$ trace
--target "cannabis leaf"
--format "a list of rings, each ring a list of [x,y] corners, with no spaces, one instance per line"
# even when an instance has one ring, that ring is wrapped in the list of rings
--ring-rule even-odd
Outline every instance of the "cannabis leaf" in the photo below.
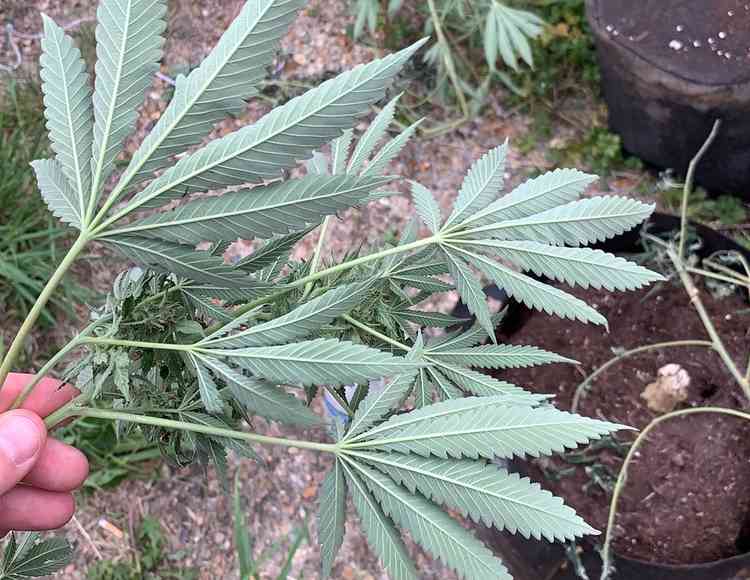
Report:
[[[164,40],[161,34],[165,29],[166,2],[162,0],[102,0],[97,11],[98,24],[96,30],[97,49],[96,80],[93,98],[95,123],[94,130],[92,169],[92,202],[96,202],[100,186],[109,177],[124,140],[134,128],[139,106],[161,59],[161,50]]]
[[[380,426],[379,438],[366,444],[368,448],[407,453],[416,453],[423,456],[485,458],[522,456],[526,454],[534,456],[559,452],[625,427],[611,423],[590,419],[548,407],[537,408],[518,404],[506,406],[506,397],[479,397],[480,407],[466,408],[454,413],[453,401],[438,403],[426,409],[413,413],[406,424],[398,415]]]
[[[275,235],[306,229],[311,224],[316,224],[325,216],[356,205],[368,198],[372,191],[391,180],[384,178],[363,178],[343,176],[324,177],[309,176],[296,180],[291,180],[275,185],[258,187],[250,190],[227,193],[221,196],[198,199],[171,211],[154,214],[129,226],[106,233],[105,238],[127,234],[158,238],[178,243],[197,244],[203,241],[218,241],[235,239],[239,237],[268,239]]]
[[[0,580],[21,580],[25,578],[49,576],[68,564],[72,558],[72,549],[66,540],[62,538],[52,538],[41,540],[38,533],[29,532],[21,534],[12,533],[5,547],[0,574]]]
[[[101,0],[98,12],[96,80],[93,96],[79,51],[61,28],[44,16],[42,74],[46,113],[55,158],[33,163],[42,196],[54,215],[82,232],[59,270],[60,277],[90,240],[102,240],[142,266],[121,274],[76,346],[87,350],[64,374],[80,388],[86,401],[69,407],[69,413],[142,425],[144,435],[179,465],[213,463],[227,484],[228,451],[256,458],[250,443],[272,443],[333,454],[334,463],[321,488],[319,523],[323,576],[329,576],[344,536],[347,493],[351,496],[363,530],[392,579],[416,579],[416,571],[399,534],[400,529],[465,579],[510,578],[502,562],[443,508],[455,510],[471,520],[537,538],[568,540],[596,532],[561,501],[528,480],[491,463],[496,459],[560,452],[619,430],[622,426],[556,410],[544,396],[479,371],[575,362],[569,358],[531,346],[498,344],[495,328],[505,313],[491,313],[482,286],[486,277],[522,303],[563,317],[605,325],[607,320],[591,306],[549,282],[619,290],[636,289],[662,277],[619,257],[581,246],[616,236],[645,220],[654,207],[636,201],[609,196],[578,199],[596,177],[571,169],[555,169],[502,194],[508,143],[491,149],[470,167],[446,220],[433,194],[419,182],[410,184],[417,215],[431,233],[420,239],[417,219],[407,222],[396,243],[382,250],[351,249],[341,260],[326,255],[323,232],[311,261],[294,256],[305,236],[341,212],[393,194],[381,188],[394,180],[385,170],[416,132],[420,120],[390,138],[400,94],[384,105],[355,144],[354,124],[383,98],[394,78],[426,40],[343,73],[276,108],[255,123],[199,146],[220,119],[243,111],[246,99],[256,95],[282,36],[305,0],[249,0],[201,66],[176,80],[175,95],[110,192],[103,196],[126,137],[134,127],[138,102],[159,67],[166,13],[165,0]],[[540,33],[540,20],[494,0],[480,6],[488,11],[484,50],[492,68],[499,57],[516,69],[519,58],[532,65],[529,40]],[[30,536],[9,539],[0,576],[15,579],[52,572],[69,557],[67,545]],[[330,427],[336,443],[282,439],[245,430],[242,422],[256,416],[308,429],[323,426],[311,405],[321,386],[345,411]],[[468,321],[430,310],[427,299],[455,288],[477,321],[468,329],[451,330]],[[254,252],[230,263],[228,250],[238,238],[253,241]],[[4,374],[22,349],[30,320],[16,338],[0,368]],[[377,2],[362,0],[356,30],[377,17]],[[249,569],[249,537],[237,530],[243,568]],[[450,62],[447,44],[442,40],[429,55]],[[477,13],[470,3],[454,4],[463,20]],[[285,172],[306,161],[307,175],[288,179]],[[425,339],[424,327],[448,328],[444,336]],[[138,191],[135,186],[162,170]]]
[[[199,344],[215,348],[253,347],[287,343],[311,335],[327,324],[348,311],[365,298],[372,286],[371,281],[357,284],[345,285],[327,292],[321,296],[295,308],[287,314],[268,322],[253,326],[245,330],[216,338],[207,338]],[[217,334],[224,333],[222,328]]]
[[[214,141],[196,152],[181,159],[139,193],[123,211],[123,215],[135,210],[158,207],[188,192],[219,188],[277,178],[281,170],[295,165],[297,161],[309,158],[315,149],[336,137],[353,125],[356,116],[363,114],[370,105],[381,98],[387,86],[403,65],[426,41],[420,41],[407,49],[348,71],[277,108],[256,123]]]
[[[355,383],[385,375],[409,371],[414,365],[390,354],[356,344],[332,339],[318,339],[286,345],[251,348],[240,348],[228,350],[206,348],[206,352],[218,357],[229,357],[239,366],[256,376],[278,383],[312,385],[341,384]]]
[[[319,517],[318,530],[321,549],[322,577],[329,578],[336,555],[342,544],[345,530],[346,510],[346,483],[344,477],[344,468],[340,460],[336,460],[333,466],[324,479],[319,500]]]
[[[489,12],[486,17],[484,36],[485,57],[489,66],[494,69],[498,56],[501,56],[505,64],[518,71],[518,56],[529,66],[533,68],[533,61],[531,47],[528,39],[532,39],[540,35],[545,25],[544,21],[530,12],[509,7],[498,1],[491,0]]]
[[[165,166],[169,158],[200,142],[210,131],[213,125],[228,115],[236,114],[245,108],[245,100],[257,94],[257,88],[273,58],[279,41],[301,7],[305,5],[305,0],[260,0],[245,3],[241,11],[200,66],[191,72],[188,77],[178,76],[175,93],[169,106],[136,152],[119,182],[117,191],[121,191],[135,179],[139,180],[148,177],[152,171]]]
[[[504,144],[488,152],[473,165],[464,180],[455,202],[453,211],[445,223],[445,227],[449,227],[454,223],[461,223],[467,218],[486,208],[498,195],[503,185],[505,168],[505,162],[508,146],[507,139]]]
[[[35,173],[40,192],[51,213],[63,222],[80,229],[84,219],[80,204],[80,199],[65,175],[62,167],[58,161],[54,160],[38,160],[31,163]]]
[[[396,538],[393,523],[410,532],[412,538],[466,579],[511,578],[504,566],[480,541],[439,508],[437,503],[456,510],[478,522],[519,533],[527,537],[567,540],[596,532],[559,499],[529,481],[483,460],[513,455],[548,453],[581,443],[621,428],[615,424],[584,418],[550,408],[536,408],[509,396],[458,399],[436,404],[391,418],[363,432],[360,426],[350,425],[358,434],[347,434],[338,445],[337,466],[341,463],[368,540],[389,570],[391,577],[414,578],[412,570],[402,565],[403,546]],[[390,414],[389,405],[369,406],[369,414],[382,418]]]
[[[89,79],[80,52],[68,35],[47,16],[43,14],[44,32],[42,40],[41,75],[49,137],[57,160],[77,197],[73,211],[75,216],[84,217],[90,197],[91,171],[90,165],[93,129],[93,117]]]

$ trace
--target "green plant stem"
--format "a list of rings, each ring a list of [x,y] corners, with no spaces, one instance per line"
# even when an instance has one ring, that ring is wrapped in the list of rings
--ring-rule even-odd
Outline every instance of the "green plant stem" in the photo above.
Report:
[[[733,252],[733,256],[740,260],[745,270],[745,275],[741,274],[734,270],[709,258],[703,259],[703,265],[714,269],[725,274],[729,277],[736,278],[746,284],[750,284],[750,266],[744,256],[738,253]]]
[[[357,320],[346,314],[341,317],[341,318],[353,326],[385,342],[402,350],[409,351],[410,347],[395,340],[385,335]]]
[[[722,414],[736,417],[750,421],[750,414],[735,410],[715,407],[701,407],[676,411],[654,419],[638,436],[631,446],[624,461],[613,490],[603,548],[601,552],[603,564],[600,580],[608,580],[613,568],[611,554],[611,547],[615,520],[620,496],[627,481],[628,468],[640,446],[651,431],[660,424],[665,421],[680,417],[698,413],[711,413]]]
[[[90,397],[87,393],[81,393],[70,401],[59,408],[54,412],[46,417],[44,420],[48,428],[51,429],[58,425],[67,419],[75,415],[75,410],[83,407],[89,401]]]
[[[698,340],[680,340],[678,341],[670,341],[641,346],[624,352],[612,358],[599,367],[582,381],[577,387],[571,405],[571,412],[577,412],[580,401],[584,393],[595,379],[610,367],[624,359],[648,351],[676,347],[702,347],[713,348],[714,343],[710,341]]]
[[[82,232],[56,269],[50,278],[32,307],[18,331],[6,354],[0,367],[0,390],[4,384],[6,379],[23,347],[26,340],[43,310],[66,273],[89,241],[88,235]]]
[[[338,453],[337,445],[322,443],[279,438],[212,426],[190,423],[157,417],[136,414],[125,411],[116,411],[86,407],[79,407],[73,406],[68,409],[64,416],[55,418],[56,422],[72,417],[88,417],[127,422],[164,428],[199,433],[211,436],[222,437],[264,444],[298,448],[330,453]]]
[[[314,274],[318,269],[320,263],[323,246],[332,216],[326,216],[326,217],[321,226],[317,243],[312,257],[310,269],[310,274]],[[311,292],[315,281],[311,281],[306,284],[302,297],[303,301]]]
[[[236,319],[253,309],[276,299],[295,289],[305,286],[309,283],[314,282],[327,276],[333,275],[370,262],[394,255],[415,250],[434,243],[438,243],[442,238],[438,235],[434,235],[400,246],[395,246],[369,255],[354,259],[308,275],[293,282],[277,292],[259,298],[243,305],[233,312],[233,319]],[[225,325],[217,323],[206,329],[206,335],[212,334]]]
[[[439,43],[444,47],[443,58],[446,67],[446,71],[456,92],[457,98],[464,118],[470,117],[470,110],[464,93],[461,87],[455,67],[455,63],[450,55],[450,46],[443,30],[441,20],[436,7],[434,0],[427,0],[431,18],[436,34]]]
[[[721,358],[725,366],[735,379],[743,391],[747,399],[750,401],[750,381],[742,374],[729,354],[710,317],[700,297],[700,293],[694,283],[684,264],[677,254],[670,248],[667,253],[673,264],[693,306],[698,314],[704,327],[710,338],[714,349]]]
[[[691,273],[729,283],[731,284],[750,287],[750,279],[736,275],[736,277],[719,274],[698,268],[691,267],[687,267],[686,270]]]
[[[85,337],[80,340],[81,344],[89,344],[105,346],[121,346],[127,348],[133,348],[153,350],[166,350],[186,352],[204,350],[191,344],[154,343],[154,342],[135,341],[101,337]]]
[[[81,340],[89,335],[96,327],[109,318],[109,314],[107,317],[96,321],[89,325],[70,341],[42,366],[32,379],[19,394],[15,400],[11,408],[15,409],[20,407],[38,384],[69,352],[81,345]]]
[[[181,290],[182,286],[180,283],[165,290],[163,290],[149,297],[138,303],[139,304],[135,308],[139,309],[148,304],[156,302],[162,299],[172,293]]]
[[[680,261],[684,261],[687,238],[687,228],[688,222],[687,218],[689,197],[692,190],[696,168],[698,164],[709,148],[715,139],[721,126],[721,120],[717,119],[714,123],[710,134],[689,165],[683,190],[681,209],[681,226],[679,240],[679,247],[678,254]]]

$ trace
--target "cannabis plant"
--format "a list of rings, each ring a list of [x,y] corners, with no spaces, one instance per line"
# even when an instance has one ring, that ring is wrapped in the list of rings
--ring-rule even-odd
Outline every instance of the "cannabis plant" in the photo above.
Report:
[[[520,61],[532,68],[534,63],[530,41],[538,37],[544,29],[545,22],[532,12],[516,8],[498,0],[428,0],[424,3],[414,3],[418,7],[422,6],[426,13],[425,31],[429,34],[435,33],[436,41],[425,54],[424,60],[437,71],[437,88],[441,93],[450,84],[465,115],[469,115],[465,95],[479,96],[486,91],[490,81],[496,77],[509,84],[511,79],[496,67],[499,61],[514,71],[518,71]],[[381,14],[381,0],[357,0],[353,6],[355,15],[354,37],[359,39],[366,27],[373,35],[377,30]],[[475,45],[483,47],[485,60],[490,74],[477,71],[472,58],[464,53],[464,49]],[[386,11],[388,18],[396,17],[404,8],[405,0],[389,0]]]
[[[342,211],[393,194],[394,177],[383,174],[416,128],[386,140],[398,99],[391,99],[354,146],[352,127],[386,92],[389,84],[425,41],[342,74],[273,110],[253,124],[205,144],[204,139],[224,116],[238,113],[255,93],[278,43],[305,0],[249,0],[205,61],[188,75],[179,77],[170,104],[119,175],[112,170],[126,136],[134,129],[137,105],[159,64],[165,26],[165,0],[102,0],[98,14],[96,79],[92,89],[77,47],[58,25],[45,16],[41,71],[53,158],[34,162],[39,188],[52,213],[79,233],[25,320],[0,367],[0,385],[12,366],[38,315],[71,265],[94,240],[116,250],[139,265],[120,274],[102,305],[91,312],[91,323],[41,369],[17,403],[73,350],[81,354],[62,376],[79,387],[81,395],[46,420],[51,426],[70,416],[116,420],[121,433],[135,425],[176,464],[211,463],[225,472],[227,450],[254,457],[253,444],[282,445],[332,455],[333,464],[321,489],[319,529],[323,575],[329,574],[344,534],[347,495],[351,496],[362,529],[392,579],[417,576],[399,529],[465,579],[509,578],[501,561],[442,508],[449,508],[477,522],[536,538],[566,540],[595,531],[556,497],[494,463],[494,459],[559,452],[620,429],[619,425],[561,412],[540,396],[478,371],[572,360],[532,347],[497,344],[494,329],[501,315],[492,315],[479,282],[484,275],[529,306],[575,320],[605,325],[604,317],[580,299],[521,271],[525,270],[574,285],[631,290],[660,277],[613,255],[581,247],[632,228],[652,212],[652,206],[618,197],[577,198],[595,178],[570,168],[543,174],[501,196],[507,144],[493,149],[471,166],[449,216],[444,219],[431,192],[417,182],[410,185],[416,211],[428,234],[420,236],[416,220],[406,227],[398,244],[367,253],[353,251],[337,262],[322,256],[322,242],[310,260],[290,260],[291,248],[318,225]],[[284,439],[242,429],[255,416],[303,427],[326,426],[310,405],[323,388],[339,400],[349,416],[328,425],[331,441]],[[452,317],[417,308],[426,298],[455,288],[477,320],[473,327],[427,338],[422,327],[452,327]],[[257,241],[256,250],[246,258],[229,264],[222,253],[238,237]],[[286,171],[309,159],[305,176],[289,178]],[[346,397],[343,385],[357,385],[354,396]],[[330,142],[332,162],[319,152]],[[382,378],[383,387],[370,389],[369,380]]]

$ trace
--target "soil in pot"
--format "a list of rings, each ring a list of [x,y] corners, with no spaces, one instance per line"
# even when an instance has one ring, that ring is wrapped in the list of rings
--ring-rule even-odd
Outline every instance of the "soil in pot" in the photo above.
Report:
[[[750,423],[739,419],[700,414],[670,421],[655,430],[632,463],[627,484],[620,502],[614,547],[618,554],[646,561],[676,564],[691,564],[709,562],[750,551]],[[629,349],[646,344],[681,339],[708,339],[705,332],[682,287],[666,283],[658,288],[626,293],[612,293],[578,289],[571,292],[596,307],[611,322],[609,335],[602,328],[538,314],[533,315],[511,336],[503,338],[504,343],[535,345],[585,362],[582,366],[555,365],[506,371],[497,375],[534,391],[555,394],[557,407],[569,410],[576,386],[590,373],[613,356],[613,349]],[[645,353],[619,362],[598,378],[579,406],[580,414],[603,418],[643,429],[656,415],[641,396],[647,385],[655,381],[659,370],[670,363],[680,365],[690,377],[686,400],[676,407],[703,406],[742,407],[741,392],[714,352],[706,348],[681,347]],[[601,531],[606,528],[611,490],[626,450],[613,445],[534,462],[529,474],[576,509],[591,524]],[[731,354],[744,365],[750,350],[750,310],[739,294],[716,300],[704,291],[706,305]],[[617,435],[620,442],[631,442],[633,433]]]

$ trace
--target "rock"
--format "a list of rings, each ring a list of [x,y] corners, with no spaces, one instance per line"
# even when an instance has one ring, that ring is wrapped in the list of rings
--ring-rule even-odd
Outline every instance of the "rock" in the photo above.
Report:
[[[687,389],[690,384],[690,376],[684,368],[677,364],[669,364],[660,368],[658,372],[657,380],[649,384],[641,394],[641,398],[645,399],[649,408],[653,411],[660,413],[667,413],[673,411],[679,403],[684,402],[688,397]]]

